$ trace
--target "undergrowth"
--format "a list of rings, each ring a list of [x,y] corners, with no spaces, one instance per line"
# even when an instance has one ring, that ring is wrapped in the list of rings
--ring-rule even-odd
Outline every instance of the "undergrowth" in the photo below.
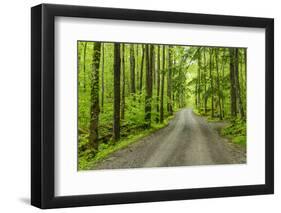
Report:
[[[195,108],[194,110],[193,108],[194,113],[200,116],[204,116],[207,120],[209,122],[225,122],[229,123],[227,126],[220,129],[220,134],[225,137],[226,137],[232,141],[233,143],[246,147],[246,128],[247,128],[245,119],[237,118],[235,119],[230,117],[226,117],[222,120],[217,116],[212,118],[210,114],[210,112],[206,114],[201,110],[201,111]]]
[[[132,133],[126,137],[122,138],[117,142],[115,142],[111,139],[105,143],[101,143],[99,146],[97,151],[95,151],[87,146],[88,140],[88,134],[80,134],[79,137],[78,153],[79,157],[78,164],[78,170],[86,170],[93,169],[96,165],[99,162],[104,159],[109,155],[112,153],[125,148],[137,141],[157,131],[158,130],[167,126],[169,122],[173,117],[174,116],[171,116],[164,120],[165,121],[161,124],[152,124],[151,128],[147,129],[143,129],[143,130],[139,132],[139,131]]]
[[[246,147],[246,133],[247,135],[246,128],[246,121],[242,119],[232,119],[229,125],[221,129],[221,135],[230,138],[233,143],[238,144],[244,147]]]

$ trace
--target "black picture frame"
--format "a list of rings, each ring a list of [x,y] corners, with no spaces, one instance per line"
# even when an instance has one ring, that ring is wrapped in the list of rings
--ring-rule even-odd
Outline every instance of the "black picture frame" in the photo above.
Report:
[[[231,16],[200,14],[157,11],[106,8],[98,7],[74,6],[46,4],[42,4],[31,8],[31,204],[37,207],[45,209],[52,208],[114,204],[147,202],[177,200],[187,199],[208,198],[269,194],[274,193],[274,20],[269,18],[262,18]],[[266,87],[265,126],[265,184],[257,185],[235,186],[215,187],[211,188],[185,189],[123,193],[101,194],[64,196],[56,197],[54,194],[55,185],[54,176],[55,178],[54,163],[55,108],[54,61],[55,57],[54,50],[54,18],[59,16],[70,17],[92,18],[154,22],[191,24],[264,28],[266,33],[265,63],[265,83]]]

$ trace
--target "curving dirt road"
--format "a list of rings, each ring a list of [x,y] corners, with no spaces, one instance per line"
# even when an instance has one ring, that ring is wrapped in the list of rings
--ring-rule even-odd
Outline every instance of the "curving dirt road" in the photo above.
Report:
[[[168,126],[150,135],[131,145],[125,149],[117,151],[98,164],[94,169],[110,169],[131,168],[154,167],[184,166],[197,165],[232,164],[246,163],[246,154],[244,150],[231,143],[226,139],[219,136],[216,129],[221,124],[209,123],[202,117],[195,115],[191,109],[184,109],[176,113],[175,117],[170,122]]]

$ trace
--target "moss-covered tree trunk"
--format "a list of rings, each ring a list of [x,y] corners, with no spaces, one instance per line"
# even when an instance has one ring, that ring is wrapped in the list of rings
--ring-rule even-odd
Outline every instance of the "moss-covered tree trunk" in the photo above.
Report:
[[[83,71],[84,81],[83,85],[84,89],[84,93],[86,90],[86,62],[87,48],[87,42],[85,42],[84,47],[84,51],[83,58],[84,56],[83,61]]]
[[[130,81],[131,88],[131,92],[134,96],[136,90],[135,87],[135,63],[134,48],[134,44],[131,44],[130,47],[130,73],[131,83]]]
[[[241,118],[244,118],[245,116],[243,106],[241,95],[241,91],[239,79],[239,49],[237,48],[236,47],[234,51],[235,57],[235,78],[236,88],[237,96],[239,107],[239,111]]]
[[[197,110],[198,108],[200,113],[201,109],[201,93],[200,95],[201,89],[201,52],[199,48],[198,53],[198,60],[197,58],[198,63],[197,72],[196,89],[196,97],[195,95],[196,100],[196,104]]]
[[[208,102],[207,89],[207,67],[206,52],[206,48],[204,48],[204,111],[205,115],[207,112],[207,108],[208,106],[207,107]]]
[[[152,81],[151,83],[152,97],[153,95],[153,89],[154,89],[156,84],[155,65],[155,45],[151,45],[150,52],[150,69]]]
[[[160,62],[161,64],[160,59],[160,45],[158,45],[157,52],[157,86],[156,101],[156,122],[159,122],[159,116],[160,118],[159,114],[160,106],[159,107],[160,103],[159,105],[160,88],[160,71],[161,69]]]
[[[96,42],[93,46],[93,52],[92,67],[91,88],[91,93],[90,122],[90,129],[89,142],[90,146],[96,150],[98,147],[98,138],[99,114],[100,110],[99,105],[99,74],[100,54],[101,44],[100,42]]]
[[[168,70],[167,79],[167,110],[170,115],[172,115],[173,111],[172,106],[172,49],[170,45],[168,48],[168,68],[167,72]]]
[[[230,62],[230,93],[231,111],[231,115],[232,117],[236,117],[237,115],[237,104],[236,99],[237,101],[236,92],[235,74],[235,63],[234,50],[233,48],[229,48]]]
[[[219,116],[221,121],[222,119],[222,112],[221,99],[221,95],[220,95],[222,91],[221,92],[220,82],[219,67],[219,58],[218,53],[219,55],[219,50],[217,47],[215,50],[216,69],[216,71],[217,79],[216,77],[217,83],[217,94],[218,98],[219,110]]]
[[[246,98],[247,84],[247,50],[245,47],[243,51],[244,55],[243,53],[244,59],[244,90],[245,96]],[[247,110],[247,104],[245,100],[244,105],[245,113]],[[246,117],[246,112],[245,114],[245,119]],[[246,99],[245,97],[244,99]]]
[[[125,44],[122,44],[122,58],[121,62],[122,66],[122,86],[121,103],[121,119],[124,119],[125,117],[125,88],[126,84],[125,82],[126,78],[125,73]]]
[[[221,69],[222,74],[221,78],[223,79],[222,82],[224,81],[225,77],[225,72],[226,56],[226,48],[223,48],[222,62]],[[222,90],[221,94],[222,96],[221,100],[222,104],[221,103],[222,107],[222,117],[225,117],[225,97],[223,91],[225,90],[224,83],[222,83]]]
[[[142,93],[143,79],[143,70],[144,66],[145,54],[145,45],[142,45],[142,53],[141,64],[140,73],[139,88],[140,94]]]
[[[162,57],[162,70],[161,87],[160,104],[160,122],[163,123],[164,119],[164,91],[165,75],[165,45],[163,45],[162,52],[163,50]]]
[[[102,86],[101,90],[102,88],[101,95],[101,112],[103,112],[104,102],[104,95],[105,91],[103,90],[105,90],[104,81],[104,59],[105,61],[104,52],[105,54],[104,49],[104,45],[105,45],[103,42],[102,47]]]
[[[114,68],[113,66],[114,72],[114,104],[113,108],[114,112],[113,131],[113,139],[114,141],[118,141],[120,138],[120,44],[118,43],[114,43]]]
[[[214,93],[213,78],[212,72],[213,68],[213,59],[212,61],[213,53],[212,55],[213,51],[211,47],[209,50],[210,57],[209,62],[209,69],[210,83],[211,103],[211,115],[213,119],[214,115]]]
[[[152,90],[152,70],[153,54],[154,48],[153,50],[153,45],[146,45],[145,53],[146,57],[146,85],[145,104],[145,120],[147,127],[150,127],[151,123],[151,108]]]
[[[140,72],[139,67],[139,44],[136,44],[135,61],[135,90],[137,93],[139,82],[139,73],[140,75],[139,70]]]

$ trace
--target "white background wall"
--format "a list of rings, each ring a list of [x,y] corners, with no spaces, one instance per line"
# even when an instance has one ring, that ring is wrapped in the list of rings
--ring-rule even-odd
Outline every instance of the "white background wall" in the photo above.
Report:
[[[0,212],[38,212],[41,211],[29,205],[30,189],[30,7],[43,2],[35,0],[23,1],[10,0],[1,2],[0,19],[0,60],[0,93],[1,97],[0,110],[0,139],[1,143],[0,152],[0,163],[1,167],[0,180]],[[281,170],[280,166],[281,158],[281,146],[279,142],[281,137],[280,107],[281,109],[280,89],[281,74],[277,71],[281,68],[278,58],[281,54],[280,38],[281,34],[281,17],[279,0],[254,1],[236,0],[229,1],[223,0],[175,0],[171,1],[163,0],[118,0],[109,0],[105,1],[99,0],[67,0],[50,1],[45,0],[44,3],[50,3],[114,7],[159,10],[232,15],[254,16],[275,18],[275,92],[275,163],[275,195],[195,200],[122,205],[118,205],[50,210],[52,212],[117,212],[187,212],[239,212],[280,212],[281,206]]]

